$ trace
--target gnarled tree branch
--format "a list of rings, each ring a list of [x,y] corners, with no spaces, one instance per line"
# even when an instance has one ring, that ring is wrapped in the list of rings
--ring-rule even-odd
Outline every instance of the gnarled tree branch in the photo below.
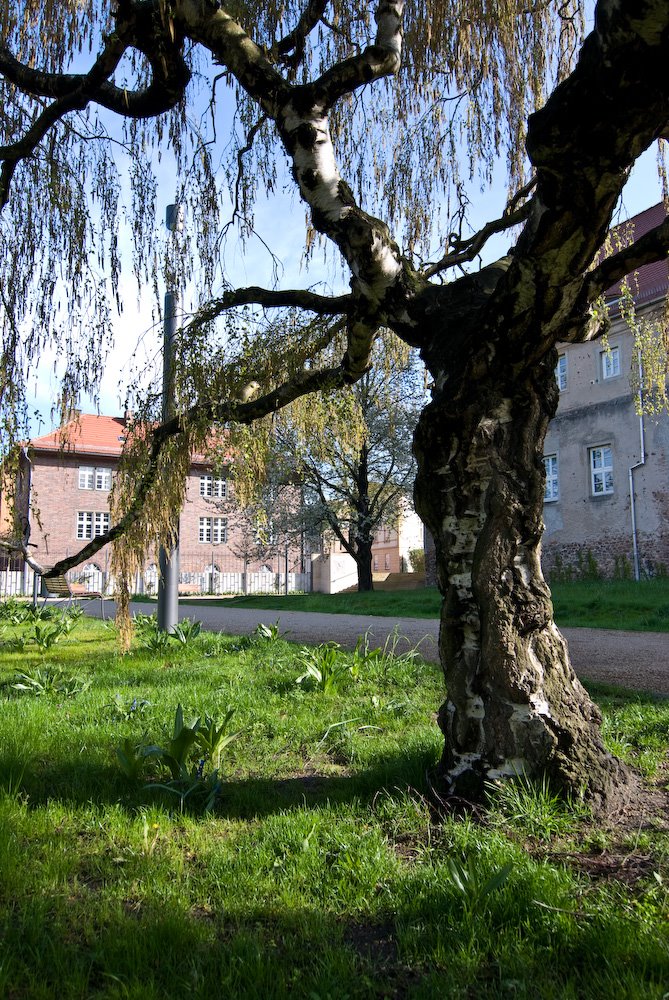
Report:
[[[185,328],[199,327],[214,320],[225,312],[244,305],[257,305],[264,309],[297,307],[324,316],[333,315],[346,315],[353,311],[355,301],[352,295],[326,296],[306,290],[295,289],[277,290],[266,289],[258,286],[250,286],[243,288],[230,290],[200,307]]]
[[[501,217],[488,223],[479,231],[471,237],[453,244],[453,250],[447,253],[438,261],[421,270],[422,276],[426,278],[432,277],[446,269],[474,260],[490,237],[496,233],[503,231],[525,221],[531,212],[532,202],[527,202],[516,208],[517,201],[525,194],[529,193],[537,181],[533,181],[514,196],[505,210]]]
[[[587,274],[584,284],[583,295],[588,302],[592,302],[607,289],[627,275],[646,264],[666,259],[669,253],[669,214],[662,223],[645,234],[629,246],[624,248],[617,253],[603,260]]]

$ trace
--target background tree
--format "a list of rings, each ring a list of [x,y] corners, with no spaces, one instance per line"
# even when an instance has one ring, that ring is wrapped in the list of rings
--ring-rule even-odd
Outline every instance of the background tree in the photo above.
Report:
[[[440,772],[445,791],[468,796],[481,792],[486,781],[521,772],[546,773],[558,787],[585,793],[597,807],[615,808],[635,781],[602,746],[598,712],[573,673],[540,567],[543,483],[542,441],[558,399],[553,374],[557,341],[581,341],[598,334],[600,318],[593,306],[607,287],[643,263],[667,257],[669,221],[606,259],[598,257],[629,170],[642,151],[669,132],[669,8],[664,0],[598,0],[593,28],[581,45],[582,8],[574,1],[530,5],[514,0],[483,7],[477,2],[336,2],[242,3],[230,8],[197,0],[46,0],[21,0],[0,10],[2,271],[3,339],[2,401],[9,431],[23,403],[26,371],[50,344],[64,363],[63,400],[97,385],[120,279],[118,151],[126,148],[133,268],[139,281],[156,279],[155,149],[169,144],[183,200],[198,226],[170,237],[165,275],[171,287],[197,280],[199,307],[185,327],[178,351],[178,416],[156,429],[138,419],[115,495],[117,519],[107,538],[125,537],[116,559],[122,575],[152,536],[171,533],[192,447],[201,447],[212,421],[236,425],[263,418],[306,393],[358,381],[370,366],[373,342],[383,327],[419,350],[435,385],[416,432],[416,505],[435,538],[439,584],[444,596],[440,645],[448,695],[439,717],[446,741]],[[253,230],[252,199],[258,187],[275,191],[283,156],[309,212],[308,248],[320,237],[337,251],[351,283],[347,293],[229,287],[219,271],[223,241],[219,195],[232,188],[232,214],[247,235]],[[505,156],[514,196],[497,218],[469,237],[457,191],[471,169],[485,184],[499,155]],[[489,235],[520,225],[513,253],[479,270],[475,262]],[[249,336],[234,317],[234,310],[252,303],[279,316]],[[92,543],[57,568],[90,558]],[[243,387],[254,380],[262,390],[245,402]]]
[[[228,529],[228,545],[231,552],[244,563],[243,592],[248,593],[249,566],[281,560],[287,577],[291,565],[295,568],[295,552],[299,552],[299,572],[304,573],[305,548],[310,523],[306,515],[302,494],[290,456],[276,448],[271,424],[267,429],[270,435],[261,446],[267,453],[258,467],[249,469],[247,458],[253,450],[237,435],[237,446],[241,447],[242,463],[232,462],[230,466],[225,497],[211,499],[212,509],[225,516]],[[215,464],[219,457],[215,453],[212,457]],[[254,442],[257,451],[258,440]]]
[[[353,411],[330,405],[329,395],[310,402],[307,427],[296,426],[288,407],[277,422],[277,443],[295,469],[295,474],[302,487],[306,518],[309,524],[332,535],[355,561],[359,591],[373,590],[372,551],[375,536],[381,526],[395,527],[411,499],[415,474],[412,440],[424,392],[421,379],[410,357],[384,348],[382,339],[375,351],[375,363],[350,390]]]

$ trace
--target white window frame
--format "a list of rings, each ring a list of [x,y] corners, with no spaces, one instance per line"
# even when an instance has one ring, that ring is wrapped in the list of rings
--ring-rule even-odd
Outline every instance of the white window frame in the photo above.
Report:
[[[92,512],[80,511],[77,514],[77,525],[76,536],[78,540],[83,540],[92,538],[92,534],[93,516]]]
[[[559,466],[557,453],[552,453],[543,456],[545,475],[544,503],[549,503],[559,501]]]
[[[601,364],[602,380],[608,380],[614,378],[619,377],[621,373],[621,364],[620,347],[616,346],[612,346],[606,351],[601,352]]]
[[[77,515],[76,536],[78,540],[88,540],[101,535],[110,528],[110,516],[109,512],[78,511]]]
[[[79,479],[78,481],[79,489],[93,490],[95,485],[95,468],[88,466],[79,466]]]
[[[79,466],[78,475],[79,473],[78,484],[80,490],[110,491],[112,483],[112,469],[107,467]]]
[[[212,520],[212,538],[214,544],[223,544],[227,542],[227,519],[222,517],[214,517]]]
[[[200,477],[200,484],[199,488],[200,496],[221,499],[226,498],[227,494],[227,481],[226,477],[214,476],[211,474],[202,474]]]
[[[558,356],[558,360],[555,369],[555,376],[559,391],[562,392],[568,388],[568,364],[567,355],[563,353]]]
[[[613,451],[611,442],[588,448],[590,476],[591,496],[597,497],[614,494],[614,482]]]
[[[198,537],[199,542],[205,544],[223,544],[227,542],[227,518],[219,517],[200,517]]]
[[[95,490],[108,491],[111,489],[112,481],[112,472],[111,468],[105,467],[100,467],[95,469]]]

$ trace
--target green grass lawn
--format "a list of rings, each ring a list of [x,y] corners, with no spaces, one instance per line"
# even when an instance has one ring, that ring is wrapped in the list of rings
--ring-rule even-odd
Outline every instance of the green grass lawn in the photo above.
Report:
[[[516,786],[494,802],[485,822],[436,815],[427,801],[426,772],[438,759],[442,742],[433,717],[443,695],[439,669],[416,658],[389,659],[299,648],[269,634],[245,639],[206,634],[153,651],[137,643],[129,655],[119,654],[112,626],[84,619],[55,645],[28,624],[5,627],[0,653],[0,996],[18,1000],[85,998],[383,998],[661,998],[669,982],[669,836],[652,822],[625,833],[594,828],[581,810],[557,805],[546,790]],[[600,690],[607,740],[615,750],[653,776],[668,752],[669,703]],[[182,704],[187,728],[195,715],[220,721],[234,708],[227,730],[240,735],[223,750],[217,779],[202,748],[173,733],[175,709]],[[123,773],[116,750],[121,746],[144,762],[143,774],[135,779]],[[184,757],[184,773],[175,781],[157,748]],[[147,627],[144,641],[159,645]]]
[[[552,590],[557,623],[564,627],[612,628],[647,631],[669,631],[669,579],[657,579],[638,583],[630,581],[582,581],[554,584]],[[435,618],[439,616],[440,599],[436,588],[426,588],[421,590],[393,592],[351,593],[332,595],[316,594],[277,596],[268,595],[228,598],[215,602],[227,606],[295,611],[310,611],[343,614],[375,615],[391,617]],[[183,604],[197,604],[195,600],[182,600]]]

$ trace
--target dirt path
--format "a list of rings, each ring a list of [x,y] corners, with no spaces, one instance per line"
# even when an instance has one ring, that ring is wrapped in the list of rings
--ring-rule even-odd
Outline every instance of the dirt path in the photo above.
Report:
[[[191,617],[201,621],[205,629],[233,634],[250,634],[260,622],[272,624],[278,620],[281,631],[292,641],[315,643],[333,640],[352,650],[359,636],[369,629],[369,643],[374,646],[394,641],[392,637],[393,629],[397,627],[397,652],[416,647],[427,660],[438,663],[437,641],[438,621],[429,619],[400,619],[299,612],[282,612],[243,609],[203,605],[182,607],[179,617]],[[581,678],[614,684],[669,697],[669,633],[650,633],[577,628],[563,630],[569,646],[575,670]],[[132,604],[133,609],[147,613],[154,613],[157,607],[153,604]],[[86,606],[87,613],[97,613],[98,605],[92,602]],[[113,617],[113,604],[106,601],[106,614]]]

